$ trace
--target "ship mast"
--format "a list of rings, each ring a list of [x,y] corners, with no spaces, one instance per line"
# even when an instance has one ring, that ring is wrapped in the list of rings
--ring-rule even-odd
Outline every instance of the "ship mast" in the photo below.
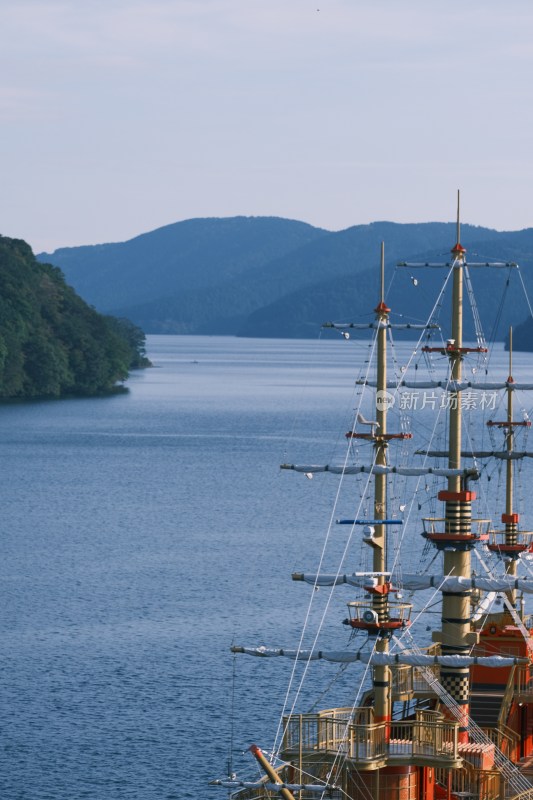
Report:
[[[374,461],[377,466],[387,466],[387,330],[390,311],[384,301],[384,242],[381,246],[380,300],[375,310],[377,329],[377,389],[376,393],[377,429],[374,444]],[[388,615],[388,591],[390,587],[384,574],[386,567],[386,525],[376,524],[373,545],[373,572],[379,575],[378,585],[383,587],[381,591],[373,594],[373,607],[380,623],[386,622]],[[375,666],[373,676],[375,699],[375,722],[391,721],[390,671],[389,667]],[[375,478],[374,491],[374,518],[376,522],[386,519],[387,501],[387,479],[385,474],[376,474]],[[376,652],[385,653],[389,650],[389,635],[381,629],[376,642]]]
[[[446,350],[450,363],[450,370],[453,389],[449,394],[449,469],[461,469],[461,430],[462,414],[461,391],[458,387],[462,377],[462,361],[467,348],[463,348],[463,283],[466,251],[460,243],[460,208],[458,191],[457,210],[457,241],[452,250],[453,285],[452,300],[452,338],[447,342]],[[439,493],[439,499],[445,501],[445,532],[448,546],[443,547],[444,571],[445,576],[471,577],[471,542],[461,541],[461,537],[471,537],[471,504],[476,495],[469,491],[465,481],[458,475],[448,477],[448,489]],[[470,590],[459,594],[443,594],[442,614],[440,639],[442,655],[466,655],[471,646],[468,635],[471,627],[470,602]],[[441,669],[441,683],[460,708],[459,740],[468,742],[469,693],[469,667],[459,667]]]
[[[506,503],[505,514],[501,516],[505,526],[505,544],[509,546],[517,544],[517,537],[518,515],[513,513],[513,459],[508,458],[506,466]],[[507,415],[506,448],[509,456],[513,449],[514,438],[513,431],[513,393],[511,385],[514,381],[512,375],[512,355],[513,351],[512,326],[509,331],[509,375],[507,381]],[[510,558],[506,565],[506,573],[513,577],[517,576],[517,564],[515,558]],[[512,607],[516,608],[516,590],[511,590],[507,595]]]
[[[513,510],[514,502],[513,488],[514,470],[512,453],[514,449],[514,427],[530,427],[530,420],[517,421],[513,420],[513,393],[515,386],[512,371],[512,350],[513,346],[512,335],[512,328],[509,330],[509,375],[506,382],[507,404],[507,412],[505,422],[491,420],[486,424],[490,427],[497,427],[505,431],[505,449],[507,454],[506,473],[506,487],[505,510],[501,517],[501,521],[505,526],[504,530],[495,532],[496,535],[503,534],[503,543],[493,543],[488,545],[489,549],[505,560],[506,564],[506,574],[514,578],[517,574],[517,560],[521,552],[528,550],[528,545],[519,540],[524,533],[519,531],[519,514]],[[517,599],[516,589],[505,592],[511,606],[516,609]]]

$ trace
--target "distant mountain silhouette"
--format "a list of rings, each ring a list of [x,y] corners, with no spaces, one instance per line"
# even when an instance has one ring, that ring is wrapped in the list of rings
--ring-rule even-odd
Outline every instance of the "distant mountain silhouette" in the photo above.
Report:
[[[247,273],[259,271],[272,260],[319,238],[328,233],[304,223],[278,218],[235,217],[224,219],[193,219],[169,225],[136,237],[126,242],[59,249],[51,254],[43,253],[38,256],[39,260],[52,263],[62,270],[67,280],[89,302],[99,310],[109,312],[111,308],[124,309],[139,304],[211,288],[221,283],[240,278]]]
[[[224,334],[250,336],[314,337],[324,320],[350,320],[371,315],[378,295],[378,266],[381,240],[386,242],[387,281],[393,280],[388,302],[395,313],[411,318],[425,319],[436,298],[443,275],[442,270],[428,269],[418,271],[416,287],[408,269],[392,269],[398,260],[447,261],[456,236],[454,223],[400,224],[380,221],[332,233],[297,221],[278,218],[237,217],[225,219],[199,219],[176,223],[123,243],[63,249],[38,257],[62,268],[68,282],[98,310],[128,318],[150,333]],[[527,289],[533,288],[533,229],[506,233],[476,226],[462,225],[461,238],[471,261],[499,260],[518,261]],[[503,339],[510,323],[516,324],[528,315],[528,306],[515,275],[507,288],[509,270],[501,269],[487,283],[485,271],[470,270],[482,319],[498,320],[498,330],[485,330],[485,335]],[[465,317],[465,336],[475,336],[473,319]],[[508,299],[500,310],[502,294]]]

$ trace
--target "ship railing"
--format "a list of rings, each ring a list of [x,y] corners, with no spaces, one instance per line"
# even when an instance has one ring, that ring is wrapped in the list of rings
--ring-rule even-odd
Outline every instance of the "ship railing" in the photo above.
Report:
[[[384,754],[385,726],[374,722],[372,707],[351,709],[351,714],[346,715],[347,709],[334,709],[329,712],[341,712],[339,716],[326,716],[327,713],[294,715],[288,720],[284,720],[285,735],[283,750],[288,751],[325,751],[342,752],[347,755],[355,752],[356,758],[367,759],[376,758]]]
[[[502,700],[500,712],[498,718],[498,725],[501,726],[506,723],[512,703],[517,679],[519,680],[518,671],[514,665],[510,671],[509,676]]]
[[[516,670],[514,686],[514,695],[518,700],[520,702],[533,702],[533,676],[531,667],[524,668],[517,668]]]
[[[441,767],[436,768],[436,781],[442,787],[446,788],[451,787],[451,796],[481,800],[501,800],[501,774],[495,770],[480,770],[465,762],[460,770],[451,770]]]
[[[501,549],[503,553],[515,551],[517,554],[526,550],[531,550],[533,543],[533,531],[517,529],[511,532],[505,529],[496,529],[491,527],[489,530],[489,545],[490,549],[495,550]],[[509,541],[511,538],[511,544]]]
[[[469,520],[470,532],[476,539],[487,540],[489,537],[489,533],[491,524],[491,520],[486,518],[473,518]],[[445,517],[427,517],[422,519],[424,534],[435,535],[445,533],[445,527],[448,521]]]
[[[394,665],[390,667],[392,682],[392,697],[394,701],[402,697],[411,697],[414,690],[414,672],[412,667],[405,665]]]
[[[319,718],[329,718],[337,720],[344,720],[345,722],[368,723],[366,724],[373,722],[373,708],[368,706],[356,707],[351,706],[349,707],[341,707],[322,710],[316,713]]]
[[[435,695],[435,691],[428,682],[427,677],[428,673],[432,674],[433,677],[437,682],[440,678],[440,668],[436,665],[432,665],[424,668],[413,668],[413,689],[416,694],[428,694]]]
[[[515,762],[518,758],[520,740],[520,736],[513,730],[504,724],[499,723],[497,728],[482,728],[483,732],[488,738],[508,760]]]
[[[403,665],[393,665],[390,667],[392,679],[392,689],[393,699],[397,699],[415,694],[422,695],[434,696],[436,691],[429,685],[426,677],[429,671],[435,679],[439,680],[440,669],[438,665],[433,665],[422,668]],[[431,655],[435,655],[433,646],[423,651]],[[406,653],[411,652],[406,650]]]
[[[369,601],[356,600],[347,603],[351,625],[356,628],[366,630],[382,629],[387,630],[393,630],[408,627],[410,623],[410,616],[412,609],[412,604],[389,600],[387,603],[387,611],[386,615],[380,616]]]
[[[395,756],[419,760],[424,758],[433,759],[444,759],[456,761],[458,757],[458,727],[456,723],[442,720],[442,716],[436,712],[426,711],[418,711],[415,720],[393,722],[390,726],[390,738],[387,744],[387,754],[389,758]]]
[[[366,723],[330,718],[318,715],[296,715],[285,721],[284,754],[295,753],[339,752],[360,763],[367,763],[378,760],[443,759],[448,763],[455,763],[460,758],[458,744],[458,723],[442,719],[440,713],[429,711],[419,711],[414,720],[375,723],[371,714]],[[371,712],[373,709],[357,709],[362,712]]]

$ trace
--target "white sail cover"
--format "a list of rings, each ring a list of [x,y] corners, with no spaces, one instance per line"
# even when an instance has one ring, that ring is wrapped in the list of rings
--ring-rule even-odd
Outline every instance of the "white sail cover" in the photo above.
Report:
[[[331,328],[339,330],[354,329],[360,330],[373,329],[387,329],[406,330],[411,329],[418,330],[437,329],[440,327],[436,324],[390,323],[380,320],[376,320],[366,323],[333,323],[329,322],[322,325],[323,328]]]
[[[451,667],[462,667],[474,665],[478,665],[495,668],[508,666],[529,664],[529,659],[497,656],[477,657],[456,655],[444,656],[432,656],[413,653],[387,654],[383,653],[363,654],[359,652],[339,651],[315,651],[279,648],[269,648],[262,646],[253,648],[234,646],[232,652],[261,657],[285,657],[295,660],[309,661],[322,660],[339,663],[349,663],[359,661],[376,666],[385,666],[398,664],[421,667],[436,665]]]
[[[293,580],[297,580],[302,581],[314,586],[320,586],[325,587],[346,584],[357,587],[363,587],[371,585],[371,579],[354,574],[349,575],[345,574],[322,574],[296,573],[297,577],[293,576]]]
[[[398,262],[396,266],[400,267],[421,268],[427,267],[438,268],[449,267],[453,267],[456,262]],[[498,268],[518,268],[518,264],[514,262],[469,262],[464,261],[464,266],[470,268],[479,268],[483,267]]]
[[[533,593],[533,578],[512,578],[507,576],[495,577],[486,576],[460,577],[438,575],[428,575],[404,574],[401,578],[401,586],[410,590],[421,590],[431,588],[436,588],[442,591],[452,593],[466,591],[472,589],[479,589],[485,591],[507,592],[511,590],[516,590],[527,593]]]
[[[468,458],[494,458],[502,460],[520,460],[527,457],[533,457],[533,451],[474,451],[461,451],[461,457]],[[430,450],[426,451],[420,450],[415,453],[433,458],[449,458],[449,451],[436,451]]]
[[[231,651],[237,653],[260,657],[286,657],[295,660],[309,661],[322,660],[341,663],[349,663],[357,661],[363,661],[368,662],[369,655],[363,656],[356,652],[342,651],[303,650],[280,648],[274,648],[262,646],[253,648],[237,646],[232,646]]]
[[[467,666],[476,665],[495,668],[509,666],[524,665],[529,663],[529,659],[497,656],[477,657],[455,655],[445,656],[433,656],[417,654],[409,654],[405,653],[397,654],[376,653],[370,658],[370,663],[375,666],[389,666],[397,664],[419,667],[423,667],[436,665],[453,668],[458,668]]]
[[[439,575],[417,574],[404,574],[397,577],[392,576],[392,583],[410,591],[419,591],[434,588],[444,592],[453,593],[460,593],[473,589],[479,589],[485,591],[506,592],[514,590],[533,594],[533,578],[523,578],[476,576],[470,578]],[[357,587],[370,586],[369,578],[355,574],[330,574],[296,573],[298,577],[294,578],[314,586],[333,586],[345,584]]]
[[[328,472],[335,474],[351,475],[362,473],[380,475],[396,474],[413,477],[431,474],[441,477],[454,477],[461,476],[474,477],[478,474],[475,470],[469,469],[458,469],[427,467],[407,467],[372,465],[304,465],[282,464],[279,468],[309,474]]]

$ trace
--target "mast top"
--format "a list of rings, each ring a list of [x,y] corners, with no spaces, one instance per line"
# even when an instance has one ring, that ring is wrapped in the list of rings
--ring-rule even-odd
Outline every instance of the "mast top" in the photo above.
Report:
[[[514,383],[514,380],[512,376],[512,367],[513,345],[513,330],[511,325],[509,331],[509,376],[507,380],[508,383]]]
[[[466,249],[460,244],[460,192],[458,189],[457,194],[457,216],[456,239],[456,243],[450,252],[456,256],[466,253]]]
[[[390,310],[385,303],[384,298],[385,287],[384,274],[384,241],[381,244],[381,256],[380,279],[380,301],[378,305],[375,310],[376,314],[381,315],[388,315],[390,312]]]

